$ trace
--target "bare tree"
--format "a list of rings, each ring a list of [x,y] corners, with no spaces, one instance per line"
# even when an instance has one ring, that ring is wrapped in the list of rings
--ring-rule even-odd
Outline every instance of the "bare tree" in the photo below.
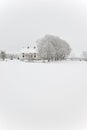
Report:
[[[61,60],[65,58],[70,54],[71,50],[71,49],[68,43],[58,37],[51,35],[46,35],[45,37],[38,40],[37,39],[38,52],[39,56],[43,59],[54,60]]]

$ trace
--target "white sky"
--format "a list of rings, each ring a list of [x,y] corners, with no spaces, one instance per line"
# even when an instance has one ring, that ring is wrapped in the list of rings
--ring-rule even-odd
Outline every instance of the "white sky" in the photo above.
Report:
[[[87,0],[0,0],[0,50],[2,49],[8,51],[15,51],[26,45],[26,43],[33,44],[38,38],[42,37],[46,34],[51,34],[56,35],[62,38],[68,42],[74,50],[78,50],[80,51],[87,50]]]

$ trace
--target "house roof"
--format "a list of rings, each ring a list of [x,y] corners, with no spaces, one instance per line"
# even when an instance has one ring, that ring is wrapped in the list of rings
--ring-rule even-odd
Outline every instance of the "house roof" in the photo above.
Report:
[[[24,48],[24,46],[20,51],[20,53],[37,53],[37,49],[34,45],[34,47],[28,47]]]

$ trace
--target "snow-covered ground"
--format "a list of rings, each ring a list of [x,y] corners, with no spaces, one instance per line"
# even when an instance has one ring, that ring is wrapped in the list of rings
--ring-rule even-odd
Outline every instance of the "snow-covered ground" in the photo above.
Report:
[[[74,62],[66,61],[68,62],[50,63],[29,63],[10,61],[6,62],[6,61],[2,62],[1,60],[0,65],[0,130],[87,130],[87,62]]]

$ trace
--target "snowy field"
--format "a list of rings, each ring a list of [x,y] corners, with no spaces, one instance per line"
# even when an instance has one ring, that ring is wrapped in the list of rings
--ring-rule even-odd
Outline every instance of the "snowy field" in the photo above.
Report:
[[[74,62],[66,61],[68,62],[50,63],[27,63],[21,62],[7,61],[9,62],[3,61],[5,62],[0,62],[0,130],[87,130],[87,62]]]

